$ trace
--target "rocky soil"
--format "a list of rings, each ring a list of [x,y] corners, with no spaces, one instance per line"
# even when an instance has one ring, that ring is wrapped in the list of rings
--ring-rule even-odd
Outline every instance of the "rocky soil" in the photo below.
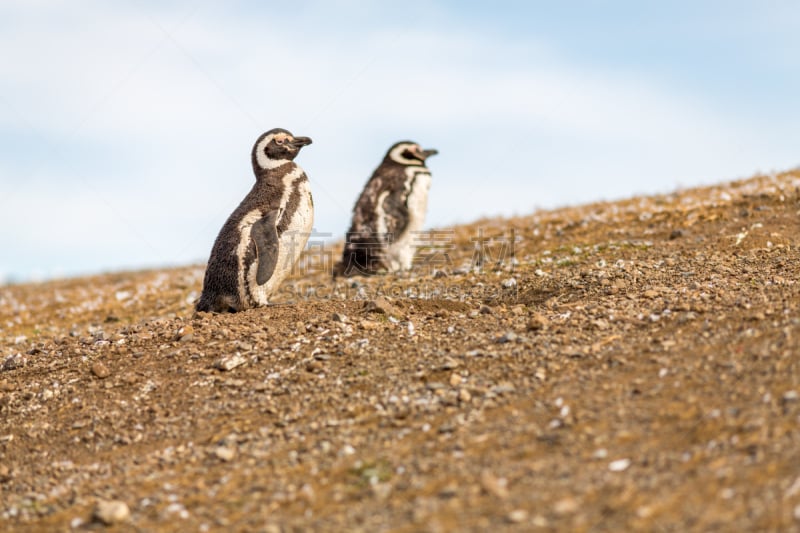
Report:
[[[419,261],[412,274],[332,281],[327,274],[337,250],[314,244],[274,305],[236,315],[193,315],[192,305],[201,287],[203,266],[0,287],[0,529],[7,531],[449,531],[453,530],[686,531],[768,531],[800,529],[800,170],[666,195],[555,210],[507,220],[489,220],[421,235]]]

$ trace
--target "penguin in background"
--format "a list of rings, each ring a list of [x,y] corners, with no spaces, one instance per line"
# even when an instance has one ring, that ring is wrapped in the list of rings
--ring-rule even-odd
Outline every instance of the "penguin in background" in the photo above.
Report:
[[[352,222],[346,237],[342,260],[334,269],[334,276],[371,275],[384,270],[390,272],[410,269],[416,249],[415,234],[422,229],[427,208],[428,194],[432,176],[426,165],[427,158],[439,152],[432,149],[424,150],[416,143],[409,141],[401,141],[392,146],[365,186],[353,210]]]
[[[235,312],[254,307],[267,305],[280,284],[290,273],[306,244],[313,225],[313,203],[308,179],[302,168],[293,161],[301,148],[312,143],[309,137],[296,137],[285,129],[275,128],[261,135],[254,145],[251,156],[256,183],[247,195],[225,222],[213,246],[205,273],[202,293],[196,305],[196,311],[213,312]]]

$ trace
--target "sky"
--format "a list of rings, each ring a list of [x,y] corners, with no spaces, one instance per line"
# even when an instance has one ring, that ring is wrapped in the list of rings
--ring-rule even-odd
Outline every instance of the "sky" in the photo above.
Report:
[[[296,159],[309,176],[315,200],[315,227],[322,239],[342,239],[360,190],[393,142],[409,138],[440,153],[428,161],[433,175],[426,226],[432,228],[473,221],[482,217],[523,215],[542,209],[656,193],[800,166],[800,3],[793,1],[444,1],[371,2],[361,1],[150,1],[2,0],[0,12],[0,283],[205,262],[221,225],[254,184],[249,154],[259,134],[277,126],[314,139]]]

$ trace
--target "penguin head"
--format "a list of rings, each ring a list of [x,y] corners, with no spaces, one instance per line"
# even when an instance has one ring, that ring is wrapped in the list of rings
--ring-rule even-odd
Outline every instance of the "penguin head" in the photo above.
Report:
[[[266,132],[259,137],[254,146],[252,154],[252,162],[254,170],[257,174],[263,171],[275,168],[293,160],[297,155],[302,147],[312,143],[311,139],[307,137],[295,137],[289,131],[280,128],[276,128]]]
[[[394,144],[389,150],[383,162],[393,162],[405,166],[414,165],[423,166],[427,158],[438,153],[438,151],[434,149],[423,150],[418,144],[411,141],[402,141]]]

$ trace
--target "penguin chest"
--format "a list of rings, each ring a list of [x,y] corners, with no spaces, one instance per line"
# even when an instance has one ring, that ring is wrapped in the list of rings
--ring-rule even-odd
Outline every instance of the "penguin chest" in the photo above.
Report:
[[[268,304],[270,297],[276,293],[280,285],[293,271],[295,265],[306,245],[313,225],[313,203],[310,189],[307,179],[292,182],[291,191],[282,198],[276,221],[277,239],[274,244],[277,250],[270,250],[275,258],[275,266],[270,277],[260,283],[258,277],[259,261],[265,259],[257,254],[251,254],[251,261],[243,265],[244,283],[243,292],[246,300],[257,306]],[[242,232],[242,239],[247,238],[250,249],[254,248],[250,236]]]
[[[279,229],[285,225],[285,230],[279,232],[279,247],[278,260],[275,273],[268,283],[273,282],[271,286],[266,288],[270,292],[288,276],[292,273],[297,262],[308,241],[313,225],[313,202],[308,182],[305,181],[298,185],[299,201],[295,208],[291,204],[283,211],[278,223]]]
[[[407,195],[406,203],[408,212],[408,218],[404,230],[394,237],[393,241],[388,245],[385,255],[388,270],[407,270],[411,267],[419,238],[419,233],[423,228],[427,208],[428,196],[431,180],[431,175],[427,168],[409,167],[405,170],[407,178],[405,184]]]

